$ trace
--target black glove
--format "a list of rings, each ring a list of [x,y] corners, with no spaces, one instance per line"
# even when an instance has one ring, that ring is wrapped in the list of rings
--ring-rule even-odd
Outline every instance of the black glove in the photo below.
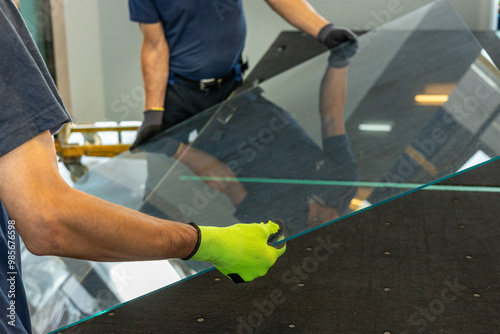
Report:
[[[350,64],[350,60],[356,53],[358,49],[358,43],[349,41],[332,49],[331,50],[331,54],[328,60],[330,66],[334,68],[342,68],[347,66]]]
[[[136,149],[140,146],[144,144],[150,139],[156,135],[162,132],[162,122],[164,110],[145,110],[144,113],[144,120],[140,128],[138,129],[136,138],[134,142],[130,147],[129,150],[132,151]]]
[[[323,27],[318,34],[317,38],[319,42],[324,44],[330,49],[331,49],[343,43],[348,41],[353,42],[357,42],[357,35],[348,28],[341,27],[337,27],[331,23]]]

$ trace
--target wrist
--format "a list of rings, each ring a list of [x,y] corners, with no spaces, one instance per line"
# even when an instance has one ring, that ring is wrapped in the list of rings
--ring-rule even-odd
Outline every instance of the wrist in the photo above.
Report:
[[[326,39],[331,32],[335,29],[333,23],[330,23],[326,25],[318,32],[317,39],[320,43],[325,44],[326,40]]]
[[[182,260],[188,260],[192,258],[198,251],[201,243],[201,231],[199,227],[194,223],[189,223],[196,231],[197,236],[195,245],[193,249],[187,257],[182,258]]]
[[[157,125],[161,125],[162,123],[163,115],[163,111],[159,110],[148,109],[143,112],[144,116],[143,124],[144,126]]]

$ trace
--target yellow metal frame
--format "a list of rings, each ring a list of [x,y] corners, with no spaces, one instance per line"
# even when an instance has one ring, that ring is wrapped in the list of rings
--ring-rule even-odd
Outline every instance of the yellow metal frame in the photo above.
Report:
[[[138,126],[123,126],[119,125],[113,126],[96,126],[93,124],[84,124],[68,123],[59,131],[55,137],[55,148],[60,161],[64,163],[71,173],[74,181],[86,173],[87,168],[81,165],[81,156],[106,157],[113,157],[123,152],[128,150],[131,144],[122,144],[122,131],[137,131]],[[110,145],[102,145],[97,132],[118,132],[118,144]],[[82,133],[85,137],[94,139],[93,143],[85,141],[84,145],[72,144],[68,142],[69,138],[72,133]],[[80,168],[69,168],[76,166]]]

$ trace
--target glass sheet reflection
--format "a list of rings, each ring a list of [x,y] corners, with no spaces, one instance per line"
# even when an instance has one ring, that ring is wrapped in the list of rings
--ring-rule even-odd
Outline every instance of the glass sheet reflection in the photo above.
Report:
[[[347,68],[335,69],[327,66],[330,53],[321,55],[225,102],[169,130],[144,147],[141,153],[126,153],[94,169],[75,186],[79,189],[110,201],[163,218],[206,225],[225,226],[240,222],[255,222],[278,218],[285,222],[289,238],[375,204],[380,203],[453,174],[465,166],[472,166],[500,155],[500,74],[471,33],[446,1],[439,1],[360,37],[358,51]],[[114,306],[209,268],[207,263],[172,261],[162,261],[132,268],[122,264],[87,263],[59,260],[51,272],[54,295],[45,297],[45,305],[54,305],[54,300],[80,290],[80,302],[73,297],[71,305],[86,305],[74,309],[54,308],[50,324],[44,323],[41,331],[47,331]],[[69,277],[75,277],[80,284],[70,285],[54,278],[62,270]],[[27,284],[36,285],[27,267],[25,273]],[[94,277],[91,282],[84,282],[90,271]],[[341,46],[337,52],[346,51],[347,46]],[[83,275],[71,274],[78,269]]]

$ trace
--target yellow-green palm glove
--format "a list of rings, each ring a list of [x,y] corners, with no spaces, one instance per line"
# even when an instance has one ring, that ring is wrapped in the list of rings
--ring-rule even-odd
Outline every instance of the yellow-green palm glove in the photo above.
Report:
[[[284,239],[284,234],[283,223],[279,220],[274,220],[267,223],[238,224],[227,227],[198,226],[192,223],[198,230],[199,238],[198,246],[190,257],[186,258],[201,261],[207,261],[212,262],[219,271],[230,278],[236,283],[247,282],[266,274],[268,270],[285,251],[286,247],[285,243],[274,246],[272,244],[277,241]]]

